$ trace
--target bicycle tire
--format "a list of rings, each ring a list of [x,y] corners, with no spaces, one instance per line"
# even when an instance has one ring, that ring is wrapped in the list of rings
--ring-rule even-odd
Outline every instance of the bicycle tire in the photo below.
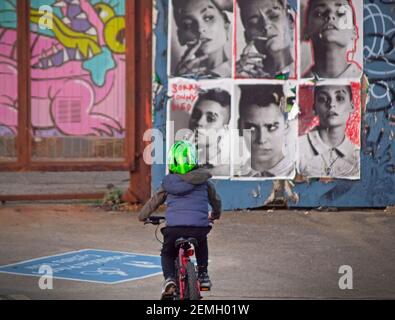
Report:
[[[201,297],[197,282],[198,281],[194,265],[192,262],[188,262],[186,266],[187,279],[186,284],[186,297],[184,298],[191,300],[200,300]]]

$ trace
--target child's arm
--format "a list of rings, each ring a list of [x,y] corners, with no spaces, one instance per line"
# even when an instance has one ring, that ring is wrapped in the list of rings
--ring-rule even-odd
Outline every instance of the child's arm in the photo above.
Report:
[[[208,183],[208,194],[209,202],[212,208],[211,217],[214,219],[219,219],[221,214],[222,206],[221,198],[219,196],[216,191],[214,184],[212,184],[209,180]]]
[[[167,195],[165,191],[162,186],[159,189],[146,203],[140,211],[138,217],[139,221],[144,221],[161,205],[165,202]]]

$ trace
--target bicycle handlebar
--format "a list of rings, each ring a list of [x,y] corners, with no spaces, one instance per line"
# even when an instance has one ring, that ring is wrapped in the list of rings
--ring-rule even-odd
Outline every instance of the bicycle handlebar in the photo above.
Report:
[[[162,216],[151,216],[144,221],[144,225],[148,224],[157,225],[161,224],[162,222],[166,220],[166,217]],[[210,219],[210,224],[214,224],[214,220],[217,220],[215,219],[211,220]]]
[[[144,223],[145,224],[149,224],[158,225],[167,219],[163,216],[151,216],[145,220]]]

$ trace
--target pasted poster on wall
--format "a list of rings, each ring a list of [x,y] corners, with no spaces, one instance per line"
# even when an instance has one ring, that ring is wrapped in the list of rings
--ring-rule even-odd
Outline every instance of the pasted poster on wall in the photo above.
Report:
[[[236,17],[235,28],[235,37],[236,61],[235,73],[237,78],[266,78],[270,79],[279,78],[285,78],[296,79],[297,71],[297,21],[298,13],[296,0],[272,0],[268,1],[254,0],[237,0],[237,6],[235,6]]]
[[[175,140],[187,140],[195,144],[198,150],[198,158],[199,164],[209,170],[213,176],[221,178],[230,176],[230,132],[229,127],[231,120],[231,82],[222,80],[213,80],[197,81],[178,78],[170,80],[170,87],[169,96],[171,96],[168,106],[168,124],[168,134],[174,133]],[[172,136],[168,136],[170,140],[174,141]]]
[[[362,74],[362,45],[363,1],[356,0],[169,0],[169,55],[168,74],[170,78],[168,92],[170,99],[168,107],[168,148],[173,140],[188,139],[198,146],[200,160],[216,177],[240,180],[292,179],[298,174],[310,178],[360,179],[360,129],[361,117],[360,78]]]
[[[303,78],[360,78],[362,74],[362,70],[363,48],[362,44],[363,34],[363,0],[300,0],[301,8],[301,71]]]
[[[258,82],[243,82],[237,81],[234,87],[234,113],[237,120],[234,124],[237,133],[232,136],[233,155],[232,160],[233,177],[243,179],[292,179],[295,175],[295,166],[297,158],[296,148],[297,136],[297,122],[292,110],[295,102],[296,83],[274,81]]]
[[[360,179],[360,82],[327,80],[316,85],[310,84],[303,84],[299,89],[299,103],[301,110],[299,118],[299,171],[303,176],[312,177],[322,177]]]
[[[169,61],[169,74],[173,76],[209,78],[230,78],[232,74],[232,55],[233,13],[233,5],[232,1],[214,0],[169,0],[170,4],[169,19],[169,46],[170,50]]]

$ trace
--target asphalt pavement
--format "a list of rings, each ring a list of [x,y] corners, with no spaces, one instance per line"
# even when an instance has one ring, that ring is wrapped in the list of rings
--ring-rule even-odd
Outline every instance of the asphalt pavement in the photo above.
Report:
[[[277,299],[395,299],[395,214],[379,210],[321,212],[308,210],[247,211],[225,212],[220,220],[216,222],[209,236],[210,263],[209,271],[213,284],[212,292],[204,293],[204,299],[210,300]],[[0,266],[26,260],[89,248],[158,255],[161,246],[154,236],[155,226],[144,226],[138,221],[136,212],[106,212],[90,204],[76,203],[7,203],[0,207]],[[54,279],[52,290],[42,290],[39,286],[39,278],[0,273],[0,299],[125,299],[142,300],[159,298],[162,281],[161,275],[115,284],[106,284]],[[344,289],[345,282],[349,288]]]

